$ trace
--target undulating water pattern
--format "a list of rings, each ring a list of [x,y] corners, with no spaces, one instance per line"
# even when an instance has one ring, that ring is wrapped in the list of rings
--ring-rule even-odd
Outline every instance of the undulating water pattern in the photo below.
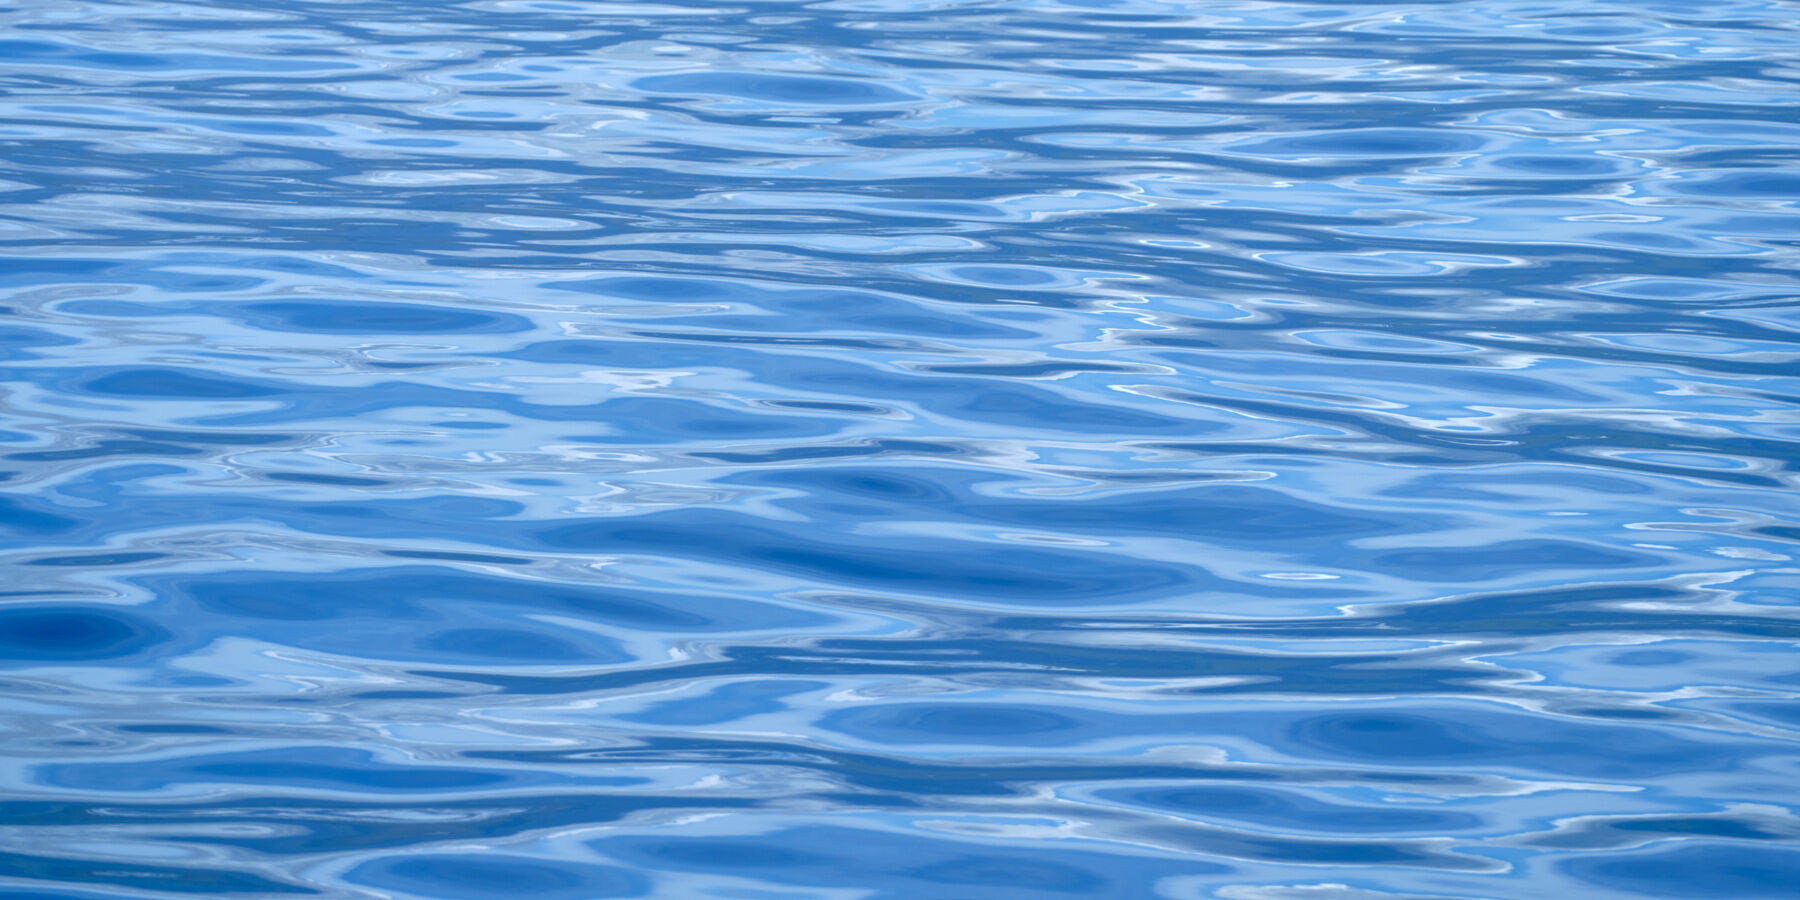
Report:
[[[0,12],[0,308],[5,313],[4,560],[0,894],[27,900],[178,897],[903,900],[1787,897],[1800,882],[1800,502],[1800,4],[1787,0],[652,0],[205,0],[23,0]]]

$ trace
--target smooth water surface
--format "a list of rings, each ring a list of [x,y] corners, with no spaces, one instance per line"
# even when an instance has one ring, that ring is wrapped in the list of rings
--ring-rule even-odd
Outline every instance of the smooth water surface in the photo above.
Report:
[[[230,897],[836,900],[1788,898],[1800,877],[1800,4],[1789,0],[744,0],[202,0],[23,0],[0,13],[0,349],[7,361],[0,455],[4,565],[0,895],[31,899]]]

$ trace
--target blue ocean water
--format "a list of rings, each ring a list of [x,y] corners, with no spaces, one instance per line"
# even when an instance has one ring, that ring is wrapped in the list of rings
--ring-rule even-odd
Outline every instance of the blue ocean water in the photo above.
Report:
[[[1800,4],[1787,0],[703,0],[146,0],[22,0],[0,9],[0,538],[1,896],[29,899],[228,897],[837,900],[1509,900],[1794,897],[1800,870]]]

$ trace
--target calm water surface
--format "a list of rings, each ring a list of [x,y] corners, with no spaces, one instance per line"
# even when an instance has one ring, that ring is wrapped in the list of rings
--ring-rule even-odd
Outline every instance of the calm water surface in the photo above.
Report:
[[[837,900],[1511,900],[1791,897],[1800,871],[1800,4],[1792,0],[1361,2],[1342,0],[203,0],[23,0],[0,9],[0,345],[6,361],[0,440],[1,895],[29,899],[228,897]]]

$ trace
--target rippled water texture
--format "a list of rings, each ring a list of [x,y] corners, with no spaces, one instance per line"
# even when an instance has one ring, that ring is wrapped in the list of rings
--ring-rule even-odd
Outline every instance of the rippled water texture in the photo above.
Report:
[[[193,3],[26,0],[0,11],[0,351],[7,359],[1,445],[1,895],[29,899],[228,897],[838,900],[1786,898],[1800,880],[1800,477],[1800,4],[1789,0],[1484,0],[1400,3],[1264,0],[215,0]]]

